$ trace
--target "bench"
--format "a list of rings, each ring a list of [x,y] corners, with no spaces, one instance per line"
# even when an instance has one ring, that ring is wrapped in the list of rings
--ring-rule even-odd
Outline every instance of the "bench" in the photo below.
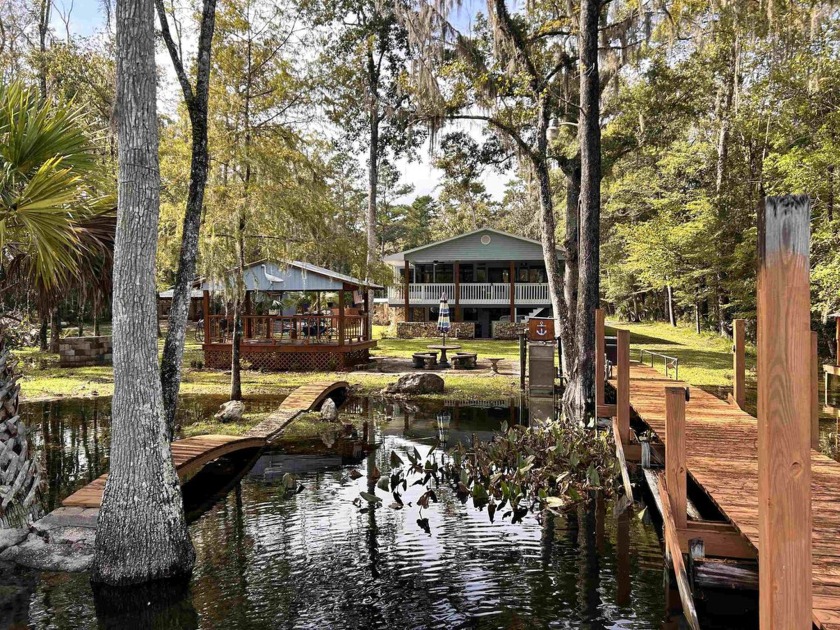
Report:
[[[413,367],[420,369],[426,368],[428,369],[437,365],[437,352],[422,352],[412,354],[413,363]]]
[[[499,362],[504,360],[504,358],[489,358],[486,360],[490,361],[491,365],[491,372],[494,373],[498,374],[498,364]]]
[[[467,353],[456,353],[452,358],[453,368],[472,369],[476,367],[477,361],[477,354]]]

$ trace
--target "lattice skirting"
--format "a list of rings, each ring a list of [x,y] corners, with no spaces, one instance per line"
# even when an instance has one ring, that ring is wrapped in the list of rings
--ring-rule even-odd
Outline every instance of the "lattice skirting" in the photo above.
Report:
[[[242,351],[242,367],[246,369],[273,371],[324,371],[347,370],[356,365],[365,364],[370,361],[368,348],[328,352],[315,350],[302,352],[265,351],[250,353],[243,346]],[[229,347],[220,349],[210,348],[204,348],[205,366],[212,369],[229,369],[231,365],[231,352]]]

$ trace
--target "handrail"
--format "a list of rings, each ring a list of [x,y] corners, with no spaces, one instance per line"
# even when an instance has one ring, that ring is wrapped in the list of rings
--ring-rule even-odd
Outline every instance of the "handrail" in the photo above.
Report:
[[[679,381],[679,358],[645,349],[639,349],[639,362],[644,364],[644,355],[646,354],[651,355],[650,365],[653,369],[654,365],[654,361],[653,357],[655,356],[663,358],[666,378],[669,377],[669,368],[674,368],[674,379]]]
[[[340,316],[328,315],[305,314],[288,316],[276,315],[242,315],[243,340],[279,344],[329,345],[342,344],[348,341],[367,341],[367,315],[345,315],[342,329]],[[210,335],[207,343],[229,343],[231,338],[233,319],[222,314],[208,316]]]

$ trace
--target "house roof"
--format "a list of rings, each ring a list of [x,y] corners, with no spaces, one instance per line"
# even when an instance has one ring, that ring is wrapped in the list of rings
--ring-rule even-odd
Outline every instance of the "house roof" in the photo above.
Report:
[[[363,280],[303,261],[272,261],[263,259],[246,265],[244,277],[245,289],[251,291],[334,291],[350,289],[367,287],[376,289],[382,286],[371,283],[367,283]],[[203,290],[222,290],[226,283],[207,279],[200,279],[195,282]],[[231,283],[235,272],[232,270],[228,273],[227,282]],[[268,275],[282,280],[269,280]]]
[[[415,262],[431,262],[438,260],[478,261],[491,259],[542,260],[542,247],[539,241],[487,227],[386,256],[382,261],[393,266],[404,261]],[[562,250],[557,248],[558,256],[562,258]]]

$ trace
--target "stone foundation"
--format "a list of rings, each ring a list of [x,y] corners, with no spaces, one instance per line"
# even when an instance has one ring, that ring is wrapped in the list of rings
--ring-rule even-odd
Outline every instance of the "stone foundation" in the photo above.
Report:
[[[494,321],[492,324],[492,339],[509,340],[513,340],[518,339],[519,335],[527,332],[527,324],[506,322]]]
[[[397,322],[397,337],[401,339],[426,338],[434,338],[441,337],[441,333],[438,331],[436,322],[411,322]],[[450,331],[448,336],[452,338],[465,339],[475,339],[475,324],[472,322],[452,322]]]
[[[61,339],[59,344],[60,367],[70,367],[111,365],[113,357],[112,340],[111,336],[100,336],[98,337],[69,337]]]

